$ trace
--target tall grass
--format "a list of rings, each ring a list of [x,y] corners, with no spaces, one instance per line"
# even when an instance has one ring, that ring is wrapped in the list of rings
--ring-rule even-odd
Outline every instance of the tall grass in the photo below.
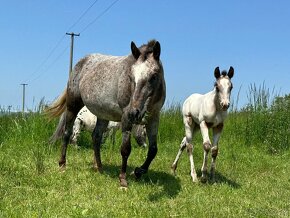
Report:
[[[263,84],[258,87],[254,84],[250,85],[248,93],[248,103],[239,111],[232,111],[229,117],[228,125],[231,132],[246,146],[256,146],[273,154],[276,153],[282,152],[290,148],[290,112],[289,114],[290,106],[290,95],[280,96],[276,95],[273,88],[272,92]]]

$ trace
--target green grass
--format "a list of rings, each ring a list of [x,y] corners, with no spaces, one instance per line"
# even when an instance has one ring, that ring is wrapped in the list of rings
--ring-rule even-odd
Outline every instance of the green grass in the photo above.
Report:
[[[120,168],[121,158],[119,145],[121,141],[120,133],[117,134],[116,147],[108,139],[102,146],[102,159],[104,166],[103,174],[93,171],[92,166],[93,153],[89,134],[82,135],[80,149],[69,145],[67,157],[67,168],[65,172],[60,172],[58,168],[58,160],[60,153],[60,143],[53,145],[47,143],[49,137],[54,130],[57,121],[49,123],[42,115],[37,113],[28,115],[25,119],[18,115],[0,116],[0,217],[290,217],[290,182],[289,171],[290,167],[289,136],[289,109],[282,110],[285,100],[279,100],[264,110],[259,111],[249,108],[233,112],[229,116],[220,143],[220,150],[217,162],[217,182],[204,184],[200,183],[193,184],[189,174],[190,169],[188,157],[185,151],[182,156],[177,169],[177,176],[172,175],[170,168],[179,147],[180,142],[184,134],[183,126],[179,106],[173,106],[162,112],[158,141],[158,153],[147,174],[137,181],[128,175],[129,189],[126,191],[119,189],[118,175]],[[134,144],[128,163],[128,174],[143,162],[148,151]],[[200,133],[194,140],[195,145],[194,154],[195,163],[199,177],[203,154]]]

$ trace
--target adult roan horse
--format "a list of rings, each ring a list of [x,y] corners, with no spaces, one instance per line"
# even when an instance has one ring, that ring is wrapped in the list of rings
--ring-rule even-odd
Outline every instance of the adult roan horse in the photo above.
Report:
[[[121,170],[119,177],[121,187],[127,187],[126,173],[127,165],[127,161],[131,151],[131,144],[130,140],[132,125],[143,123],[145,124],[149,143],[147,157],[145,161],[141,167],[136,167],[133,173],[136,178],[140,178],[143,174],[147,172],[150,164],[155,157],[157,152],[157,137],[160,113],[165,100],[166,91],[163,68],[160,58],[161,47],[159,41],[152,40],[138,48],[137,48],[134,42],[131,42],[131,54],[127,56],[113,56],[98,54],[91,54],[81,59],[75,66],[69,78],[67,87],[62,95],[48,108],[47,112],[50,116],[55,117],[61,116],[58,126],[52,138],[58,137],[64,133],[61,155],[59,162],[59,166],[63,168],[66,164],[66,153],[71,134],[74,121],[77,114],[82,107],[86,105],[90,111],[98,117],[95,129],[92,134],[94,153],[94,166],[98,171],[102,171],[102,165],[100,151],[100,146],[102,139],[103,132],[106,130],[109,120],[122,123],[122,143],[121,147],[122,163]]]
[[[182,141],[175,160],[172,165],[173,172],[175,173],[178,161],[185,147],[186,147],[189,155],[191,170],[191,175],[193,182],[197,182],[197,177],[194,165],[193,156],[193,148],[192,139],[195,132],[200,128],[203,140],[204,158],[201,170],[202,174],[201,178],[201,182],[207,182],[207,164],[209,151],[211,151],[212,159],[210,173],[211,180],[214,180],[216,160],[218,153],[218,144],[223,127],[224,121],[227,115],[227,110],[230,105],[230,96],[233,86],[231,80],[234,74],[234,70],[231,66],[228,72],[224,71],[220,72],[219,67],[216,67],[214,73],[216,80],[213,90],[203,95],[199,94],[193,94],[186,99],[183,105],[182,111],[185,128],[185,136]],[[209,128],[213,128],[213,146],[211,143],[208,132]]]

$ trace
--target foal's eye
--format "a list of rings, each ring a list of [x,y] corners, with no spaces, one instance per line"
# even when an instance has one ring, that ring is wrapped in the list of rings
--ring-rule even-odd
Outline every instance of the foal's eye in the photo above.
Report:
[[[217,92],[219,92],[219,90],[218,86],[215,86]]]

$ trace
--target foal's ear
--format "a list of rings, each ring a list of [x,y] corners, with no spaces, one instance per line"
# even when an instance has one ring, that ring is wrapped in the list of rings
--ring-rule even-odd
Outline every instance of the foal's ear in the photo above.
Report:
[[[157,41],[156,41],[153,47],[153,55],[156,60],[159,60],[161,51],[161,47],[159,42]]]
[[[214,71],[214,75],[217,80],[219,78],[221,74],[220,75],[220,71],[219,67],[216,67]]]
[[[234,68],[231,66],[228,72],[228,74],[227,74],[230,79],[234,76]]]
[[[131,50],[132,54],[136,60],[138,59],[141,53],[139,49],[137,47],[133,41],[131,41]]]

